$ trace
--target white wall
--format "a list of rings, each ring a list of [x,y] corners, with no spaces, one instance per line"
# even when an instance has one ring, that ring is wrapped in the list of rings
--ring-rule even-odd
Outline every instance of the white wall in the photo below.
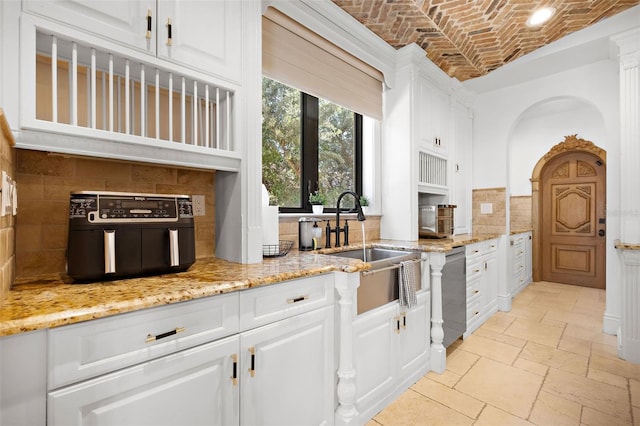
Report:
[[[565,136],[575,134],[580,138],[588,140],[599,146],[601,141],[606,139],[606,130],[601,112],[593,105],[587,103],[583,100],[574,98],[556,98],[533,106],[523,113],[512,132],[509,143],[509,160],[508,167],[510,196],[531,195],[531,184],[530,180],[535,166],[541,157],[554,145],[564,140]]]
[[[618,64],[610,60],[604,60],[592,64],[478,95],[474,108],[473,184],[475,188],[507,187],[507,195],[527,194],[525,181],[531,177],[532,167],[552,146],[563,140],[565,135],[574,134],[590,140],[607,151],[607,296],[605,318],[605,331],[615,333],[620,316],[620,265],[612,242],[620,236],[620,177],[618,173],[620,161],[619,142],[620,121]],[[559,100],[575,103],[578,109],[560,112],[554,117],[547,114],[535,114]],[[512,156],[526,157],[512,162]]]

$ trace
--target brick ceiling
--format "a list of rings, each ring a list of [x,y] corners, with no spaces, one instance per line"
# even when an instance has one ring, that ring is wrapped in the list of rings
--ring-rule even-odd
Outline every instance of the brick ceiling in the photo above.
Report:
[[[450,76],[462,81],[485,75],[491,71],[538,48],[620,12],[639,4],[639,0],[411,0],[331,0],[395,48],[399,48],[414,42],[425,50],[427,57]],[[553,6],[557,11],[548,23],[538,28],[526,27],[526,21],[532,12],[543,6]]]

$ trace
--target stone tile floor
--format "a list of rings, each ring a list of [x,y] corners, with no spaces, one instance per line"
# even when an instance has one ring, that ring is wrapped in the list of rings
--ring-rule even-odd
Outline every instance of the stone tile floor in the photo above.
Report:
[[[460,339],[447,349],[447,370],[441,375],[430,372],[370,421],[366,426],[389,425],[554,425],[629,425],[640,426],[640,366],[617,358],[617,338],[602,332],[602,323],[605,306],[605,291],[548,282],[535,282],[514,298],[511,312],[498,312],[464,341]]]

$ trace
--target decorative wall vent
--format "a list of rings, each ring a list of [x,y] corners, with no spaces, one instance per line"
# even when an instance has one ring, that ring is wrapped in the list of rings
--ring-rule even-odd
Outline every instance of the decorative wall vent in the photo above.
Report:
[[[447,186],[447,159],[419,150],[419,184],[424,185]]]

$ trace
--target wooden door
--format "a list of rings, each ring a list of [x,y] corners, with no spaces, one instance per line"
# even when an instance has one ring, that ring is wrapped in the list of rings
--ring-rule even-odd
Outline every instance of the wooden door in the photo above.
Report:
[[[605,288],[605,250],[606,208],[605,201],[606,167],[597,156],[584,152],[569,152],[555,158],[548,162],[543,171],[541,179],[541,214],[542,280],[599,288]]]

